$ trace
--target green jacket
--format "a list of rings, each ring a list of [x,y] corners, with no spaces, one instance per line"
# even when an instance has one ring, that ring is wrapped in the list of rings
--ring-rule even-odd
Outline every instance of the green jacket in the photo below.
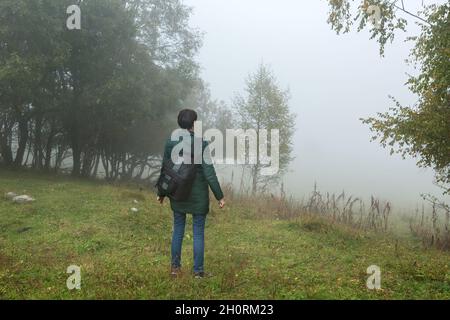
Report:
[[[188,200],[184,201],[177,201],[170,199],[171,206],[172,210],[177,212],[206,215],[209,211],[209,187],[210,187],[216,199],[221,200],[224,196],[215,172],[214,166],[212,164],[208,164],[203,160],[201,165],[197,164],[197,171],[195,181],[194,181],[191,194]],[[173,141],[169,138],[166,143],[164,153],[164,160],[170,159],[172,150],[179,142],[177,141]],[[208,145],[207,141],[202,141],[202,155]],[[194,137],[193,133],[191,133],[191,139],[195,138]]]

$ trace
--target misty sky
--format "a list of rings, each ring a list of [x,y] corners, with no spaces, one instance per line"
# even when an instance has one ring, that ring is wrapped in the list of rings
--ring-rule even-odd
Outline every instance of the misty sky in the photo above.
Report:
[[[343,191],[367,199],[372,194],[386,200],[391,200],[397,207],[413,207],[420,199],[420,194],[428,192],[440,195],[441,191],[433,185],[433,170],[418,169],[414,159],[402,160],[399,155],[392,156],[376,142],[370,142],[371,135],[367,126],[358,119],[388,110],[392,103],[388,96],[392,95],[405,105],[414,103],[416,99],[404,84],[407,79],[407,72],[415,72],[405,62],[412,44],[403,42],[406,37],[417,33],[418,29],[411,18],[407,34],[399,34],[394,44],[388,46],[384,58],[379,57],[379,47],[376,41],[370,40],[366,32],[337,36],[326,22],[328,8],[325,0],[304,1],[292,0],[185,0],[186,4],[195,8],[191,24],[205,33],[203,46],[198,57],[202,70],[202,77],[210,86],[212,96],[230,104],[235,93],[243,93],[247,74],[255,71],[261,62],[269,64],[274,72],[281,87],[290,89],[291,97],[290,106],[297,115],[297,130],[294,141],[294,157],[291,172],[285,177],[287,191],[299,197],[310,194],[315,181],[321,191],[338,192]],[[421,1],[405,1],[410,6]]]

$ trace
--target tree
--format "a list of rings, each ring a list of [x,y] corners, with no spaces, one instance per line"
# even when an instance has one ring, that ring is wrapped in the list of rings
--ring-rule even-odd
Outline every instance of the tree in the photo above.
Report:
[[[415,42],[410,61],[418,71],[418,75],[409,77],[408,84],[411,91],[419,97],[416,104],[412,106],[404,106],[398,101],[393,98],[394,104],[387,113],[378,113],[377,117],[362,119],[363,123],[370,125],[371,129],[375,134],[371,140],[379,139],[382,146],[390,148],[391,154],[399,153],[404,157],[408,155],[418,158],[417,166],[433,168],[435,172],[437,184],[443,188],[445,194],[450,192],[450,19],[450,4],[434,4],[424,7],[423,11],[416,14],[408,10],[404,5],[398,5],[394,2],[380,0],[372,2],[380,6],[382,15],[382,22],[379,29],[372,27],[372,38],[378,37],[382,54],[387,40],[393,40],[395,28],[404,30],[407,20],[398,17],[399,12],[405,13],[416,19],[421,28],[420,35],[408,38]],[[348,32],[352,21],[350,2],[345,0],[330,0],[331,12],[329,22],[338,33],[342,31]],[[368,13],[362,10],[356,17],[362,17],[359,30],[368,24]]]
[[[397,1],[381,0],[328,0],[330,8],[329,16],[327,21],[338,34],[350,32],[354,22],[358,22],[357,31],[360,32],[366,27],[370,28],[371,39],[377,39],[380,45],[380,55],[384,55],[385,47],[388,42],[392,42],[395,37],[395,31],[400,29],[404,31],[408,21],[397,15],[395,10],[398,10]],[[375,13],[374,8],[379,9],[380,14],[379,18],[374,16]],[[372,18],[379,19],[379,21],[373,21]],[[355,2],[360,3],[355,5]]]
[[[252,184],[251,186],[253,195],[258,191],[265,191],[269,185],[279,180],[287,170],[289,163],[293,160],[292,153],[292,141],[295,130],[295,115],[289,111],[289,92],[280,89],[272,72],[267,66],[262,63],[254,74],[250,74],[246,82],[246,96],[235,96],[234,104],[240,128],[245,130],[250,129],[254,129],[258,132],[263,129],[269,130],[278,129],[280,133],[279,156],[279,170],[276,175],[268,176],[263,176],[261,173],[262,166],[259,160],[256,164],[249,165]],[[259,148],[258,153],[257,159],[260,159]],[[269,139],[269,148],[271,148],[270,139]],[[259,134],[257,144],[259,146]]]
[[[0,156],[5,164],[18,166],[22,165],[25,149],[30,137],[30,123],[32,119],[41,116],[44,108],[42,101],[46,101],[50,106],[51,102],[49,95],[53,88],[55,66],[60,59],[62,51],[54,22],[59,12],[64,13],[65,8],[57,2],[34,1],[32,2],[20,0],[16,1],[5,0],[0,3],[0,84],[2,89],[0,93]],[[17,146],[14,159],[13,144]],[[17,142],[14,141],[14,136],[17,136]]]
[[[198,112],[199,120],[202,121],[203,129],[206,130],[212,128],[220,130],[225,135],[226,129],[230,129],[235,127],[234,119],[232,110],[228,107],[224,101],[219,101],[211,97],[211,93],[209,87],[200,79],[198,79],[190,93],[187,97],[184,102],[185,107],[196,110]]]
[[[86,177],[94,175],[102,169],[106,177],[112,179],[139,178],[153,168],[153,159],[158,156],[162,147],[155,143],[155,135],[166,134],[167,115],[179,108],[198,76],[198,66],[194,59],[201,42],[199,33],[188,26],[191,9],[182,4],[180,0],[92,0],[76,1],[81,8],[82,30],[70,30],[66,29],[67,7],[74,4],[73,0],[5,0],[0,2],[0,120],[0,163],[7,165],[30,165],[34,168],[49,170],[53,163],[55,171],[60,169],[64,159],[68,156],[72,174]]]

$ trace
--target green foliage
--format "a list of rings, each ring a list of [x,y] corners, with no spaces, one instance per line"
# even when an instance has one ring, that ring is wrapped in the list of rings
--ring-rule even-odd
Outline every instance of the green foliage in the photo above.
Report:
[[[371,118],[364,120],[376,134],[375,139],[379,138],[383,146],[391,147],[391,153],[398,152],[404,156],[409,155],[419,158],[418,165],[422,167],[432,167],[436,173],[437,182],[442,185],[446,193],[450,193],[450,4],[440,6],[430,6],[426,12],[430,24],[421,24],[422,31],[420,36],[414,38],[416,45],[411,55],[413,61],[419,66],[420,72],[418,76],[411,76],[408,81],[410,90],[420,98],[414,107],[405,107],[395,100],[396,106],[386,113],[379,113],[377,118]]]
[[[261,64],[258,69],[254,74],[250,74],[246,82],[246,96],[236,96],[234,103],[238,121],[238,127],[244,129],[254,129],[258,132],[260,130],[265,129],[269,131],[273,129],[278,129],[280,138],[279,151],[279,174],[272,176],[261,176],[261,164],[250,165],[252,178],[252,192],[254,193],[259,189],[265,190],[270,183],[275,183],[287,171],[289,164],[292,160],[292,151],[293,137],[295,130],[295,115],[289,111],[289,92],[280,89],[273,73],[267,66]],[[271,147],[270,138],[268,138],[269,147]]]
[[[226,102],[216,100],[211,97],[211,93],[209,87],[202,80],[198,80],[188,96],[183,103],[186,108],[194,109],[198,112],[199,120],[202,121],[204,130],[212,128],[220,130],[225,135],[226,130],[235,127],[234,116],[232,112],[225,103]]]
[[[368,27],[372,39],[375,39],[380,45],[380,54],[384,55],[386,45],[394,40],[396,30],[400,30],[404,31],[408,21],[396,15],[396,7],[394,1],[386,0],[366,0],[362,1],[356,0],[328,0],[330,8],[329,16],[327,21],[338,34],[350,32],[353,24],[357,22],[357,31],[359,32]],[[378,22],[379,26],[373,24],[370,18],[373,13],[369,10],[370,6],[377,6],[380,10],[380,19]],[[358,5],[354,2],[362,2]]]
[[[81,30],[70,30],[66,28],[67,8],[74,1],[62,0],[5,0],[0,3],[0,82],[2,88],[0,98],[0,161],[7,165],[29,165],[38,168],[54,166],[58,171],[64,158],[71,157],[73,165],[72,174],[86,176],[95,175],[101,161],[107,178],[132,177],[138,172],[138,179],[149,166],[149,162],[159,154],[161,146],[153,142],[152,136],[165,134],[164,125],[166,115],[180,107],[182,101],[191,89],[199,68],[193,58],[201,43],[199,33],[188,26],[191,10],[178,0],[161,1],[157,0],[87,0],[78,3],[81,9]],[[23,156],[27,149],[31,160],[27,163]],[[19,152],[13,151],[18,144]]]
[[[418,158],[418,165],[422,167],[430,167],[435,170],[437,183],[443,187],[445,193],[450,193],[450,19],[450,7],[448,3],[439,5],[435,4],[427,6],[420,15],[416,15],[397,5],[393,2],[379,0],[370,2],[370,4],[379,5],[381,9],[381,28],[371,28],[371,38],[376,38],[380,45],[381,54],[383,54],[386,43],[393,40],[395,30],[404,30],[406,23],[405,19],[397,17],[397,12],[402,11],[418,19],[421,30],[420,36],[409,37],[409,40],[415,42],[415,46],[411,53],[411,61],[419,71],[418,76],[410,76],[408,83],[411,92],[418,96],[418,102],[413,106],[404,106],[392,97],[395,106],[385,113],[379,113],[377,117],[363,119],[364,123],[369,124],[375,135],[372,140],[379,139],[383,147],[390,147],[391,153],[399,153],[405,156],[409,155]],[[337,32],[348,32],[352,23],[351,7],[349,1],[343,0],[330,0],[331,13],[328,21]],[[358,31],[368,24],[368,14],[365,9],[369,1],[365,1],[360,8],[360,12],[353,20],[360,19]]]

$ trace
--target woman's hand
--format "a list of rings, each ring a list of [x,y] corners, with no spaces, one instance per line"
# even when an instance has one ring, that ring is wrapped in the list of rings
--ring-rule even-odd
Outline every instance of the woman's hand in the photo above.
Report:
[[[226,203],[225,200],[225,198],[224,198],[220,200],[219,202],[219,206],[222,210],[223,209]]]
[[[163,204],[164,200],[164,197],[162,196],[157,196],[157,201],[161,204]]]

